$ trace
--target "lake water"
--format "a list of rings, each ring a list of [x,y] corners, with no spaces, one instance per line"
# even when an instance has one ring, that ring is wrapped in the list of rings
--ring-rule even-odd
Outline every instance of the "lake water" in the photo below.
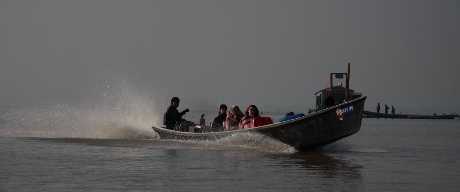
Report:
[[[274,140],[253,134],[241,134],[215,141],[186,141],[162,140],[146,125],[141,130],[138,125],[132,126],[104,122],[94,123],[70,122],[58,124],[59,117],[41,117],[34,114],[34,120],[21,118],[29,116],[24,111],[19,114],[3,114],[0,126],[0,192],[27,191],[229,191],[458,191],[460,187],[460,120],[418,120],[384,119],[363,119],[361,130],[356,134],[315,151],[301,152]],[[80,131],[75,129],[81,124]]]

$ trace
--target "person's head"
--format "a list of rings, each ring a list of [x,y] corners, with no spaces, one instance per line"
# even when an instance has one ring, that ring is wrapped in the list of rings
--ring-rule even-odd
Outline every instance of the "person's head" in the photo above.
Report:
[[[243,114],[240,109],[239,106],[235,105],[232,105],[232,106],[229,112],[229,115],[236,115],[240,116],[238,115],[243,115]]]
[[[239,113],[240,112],[242,111],[240,110],[239,106],[235,105],[233,105],[231,109],[231,111],[235,114]]]
[[[258,108],[254,105],[251,105],[246,109],[245,116],[255,116],[255,117],[259,116],[259,112]]]
[[[178,97],[173,97],[171,100],[171,106],[175,107],[176,108],[179,106],[180,100]]]
[[[226,113],[227,111],[227,106],[225,104],[221,104],[219,108],[219,113]]]
[[[288,112],[287,113],[286,111],[285,116],[290,116],[295,114],[291,111]]]

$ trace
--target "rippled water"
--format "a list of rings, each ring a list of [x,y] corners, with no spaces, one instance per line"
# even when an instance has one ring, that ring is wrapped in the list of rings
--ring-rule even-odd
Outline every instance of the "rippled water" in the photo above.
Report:
[[[460,133],[460,120],[407,120],[385,119],[364,119],[360,132],[331,145],[308,152],[300,152],[288,146],[271,139],[255,134],[239,134],[216,141],[186,141],[162,140],[147,127],[104,122],[86,123],[81,128],[82,133],[78,133],[78,126],[71,125],[71,128],[52,123],[48,116],[43,118],[48,122],[38,123],[36,130],[30,127],[40,120],[23,120],[4,116],[0,132],[0,191],[458,191],[460,175],[460,147],[458,140]]]

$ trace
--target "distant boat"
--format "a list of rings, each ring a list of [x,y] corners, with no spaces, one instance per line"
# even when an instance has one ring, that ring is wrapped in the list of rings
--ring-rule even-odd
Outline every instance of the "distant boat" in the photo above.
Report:
[[[434,115],[425,115],[405,114],[392,114],[378,113],[364,110],[363,113],[363,118],[382,118],[401,119],[453,119],[459,115],[455,114],[451,114],[447,115],[446,114],[440,115],[432,114]]]

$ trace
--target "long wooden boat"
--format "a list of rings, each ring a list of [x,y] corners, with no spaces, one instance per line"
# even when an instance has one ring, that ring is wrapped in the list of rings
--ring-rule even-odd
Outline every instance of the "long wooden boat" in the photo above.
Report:
[[[382,118],[401,119],[453,119],[457,117],[459,116],[457,114],[453,114],[433,115],[424,115],[404,114],[392,114],[378,113],[364,110],[363,113],[363,118]]]
[[[197,126],[190,127],[189,132],[181,132],[153,126],[152,129],[158,133],[161,139],[196,140],[214,140],[240,133],[258,133],[280,141],[301,150],[308,150],[323,146],[334,142],[356,133],[360,131],[366,97],[349,89],[350,67],[348,63],[348,73],[330,73],[330,87],[322,90],[315,94],[316,100],[316,109],[304,116],[277,123],[265,125],[253,128],[230,131],[211,131],[209,128]],[[345,87],[342,86],[343,81],[339,86],[334,86],[332,82],[337,82],[337,80],[345,81]]]
[[[254,128],[220,132],[181,132],[153,126],[152,129],[158,133],[161,139],[196,140],[215,140],[235,134],[240,133],[258,133],[272,138],[301,150],[308,150],[323,146],[334,142],[356,133],[360,130],[364,105],[366,97],[364,96],[350,101],[311,113],[305,116],[278,123],[266,125]]]

